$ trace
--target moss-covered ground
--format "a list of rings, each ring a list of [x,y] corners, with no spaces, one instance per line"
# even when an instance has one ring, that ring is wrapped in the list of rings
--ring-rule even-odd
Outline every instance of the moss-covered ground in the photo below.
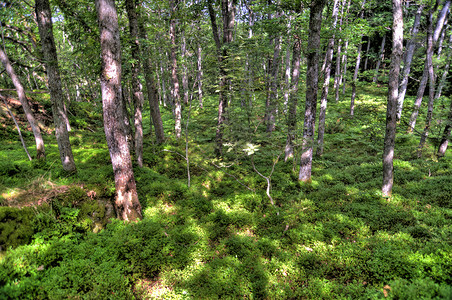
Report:
[[[364,83],[359,89],[354,119],[348,116],[349,99],[347,95],[338,103],[331,101],[328,108],[324,156],[314,158],[312,180],[309,184],[298,183],[298,160],[286,162],[281,158],[285,142],[284,108],[280,107],[278,130],[269,136],[261,122],[265,111],[256,103],[252,109],[240,106],[240,99],[233,100],[225,133],[225,153],[221,160],[213,156],[217,99],[206,96],[203,109],[193,105],[188,128],[188,157],[190,161],[190,183],[189,187],[184,138],[178,142],[171,133],[173,124],[170,107],[162,110],[168,140],[161,146],[154,145],[147,114],[144,121],[146,135],[143,168],[134,168],[144,219],[129,225],[115,219],[111,201],[114,196],[113,175],[102,127],[100,107],[85,103],[72,103],[71,109],[74,128],[70,134],[78,172],[69,176],[61,170],[55,138],[46,134],[47,161],[28,161],[13,127],[9,125],[1,128],[0,161],[0,299],[218,299],[452,299],[452,150],[448,150],[445,157],[437,160],[435,151],[450,98],[443,98],[437,103],[434,125],[422,157],[417,157],[418,134],[405,135],[405,122],[411,110],[412,97],[407,100],[404,118],[398,128],[394,165],[395,181],[392,198],[381,197],[382,169],[381,161],[385,122],[386,88]],[[253,168],[252,162],[262,175],[271,177],[272,206],[266,192],[268,183]],[[32,155],[33,138],[30,132],[24,131]],[[422,131],[425,115],[420,115],[416,131]],[[40,100],[46,108],[48,99]]]

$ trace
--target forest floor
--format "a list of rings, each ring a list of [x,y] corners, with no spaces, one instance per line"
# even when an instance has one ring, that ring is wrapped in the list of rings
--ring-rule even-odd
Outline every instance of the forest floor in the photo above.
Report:
[[[331,101],[328,106],[324,155],[313,160],[312,183],[298,183],[298,159],[285,163],[281,157],[286,139],[285,116],[281,107],[276,131],[270,137],[262,123],[263,107],[245,108],[236,102],[229,111],[224,155],[221,160],[213,156],[217,99],[206,96],[203,110],[193,103],[188,129],[189,173],[187,169],[185,137],[178,141],[172,134],[174,126],[170,107],[162,110],[167,142],[159,146],[153,144],[149,126],[149,113],[144,118],[145,135],[144,168],[134,168],[144,219],[129,225],[115,219],[111,201],[114,195],[113,173],[103,132],[100,103],[71,103],[69,110],[73,129],[70,136],[78,172],[69,176],[61,170],[55,137],[51,134],[49,95],[34,94],[35,109],[41,111],[41,118],[49,130],[45,136],[47,157],[45,161],[28,161],[13,124],[1,103],[0,154],[0,249],[0,299],[92,298],[97,299],[213,299],[221,298],[286,299],[452,299],[452,151],[448,150],[445,157],[438,160],[435,153],[443,122],[450,98],[443,98],[437,103],[434,126],[421,158],[417,156],[418,134],[405,134],[404,120],[398,128],[394,163],[395,180],[392,198],[381,196],[383,139],[385,127],[386,88],[364,83],[359,89],[354,118],[348,116],[349,94],[339,102]],[[33,136],[29,131],[12,94],[7,94],[9,105],[19,120],[30,151],[33,156]],[[256,171],[271,179],[272,205],[266,193],[268,183]],[[421,132],[425,117],[420,114],[416,129]],[[407,98],[405,115],[409,115],[413,98]],[[190,109],[184,107],[184,118]]]

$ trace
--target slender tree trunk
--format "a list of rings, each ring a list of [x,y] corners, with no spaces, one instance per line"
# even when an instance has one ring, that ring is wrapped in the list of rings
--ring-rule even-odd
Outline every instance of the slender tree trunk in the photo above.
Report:
[[[452,126],[452,100],[451,102],[447,121],[442,137],[438,150],[438,154],[437,152],[438,157],[444,157],[446,151],[448,146],[449,139],[451,134]]]
[[[44,56],[48,78],[48,82],[52,104],[52,109],[55,128],[55,132],[61,161],[64,171],[72,173],[76,172],[76,167],[73,156],[67,128],[69,127],[66,122],[68,119],[64,107],[64,103],[60,76],[56,49],[53,36],[53,31],[52,18],[49,1],[47,0],[36,0],[36,14],[41,40],[42,49]]]
[[[327,99],[329,90],[330,78],[331,69],[334,49],[335,34],[333,32],[333,36],[329,40],[327,48],[325,70],[324,81],[322,90],[321,101],[319,116],[319,126],[317,143],[318,145],[316,152],[317,157],[323,155],[324,143],[325,121],[327,105]],[[333,17],[332,31],[334,32],[336,29],[338,10],[338,0],[334,0],[333,7],[332,17]]]
[[[354,115],[355,104],[356,92],[356,85],[358,78],[359,68],[361,59],[362,45],[362,40],[361,40],[357,50],[357,57],[355,69],[352,82],[352,91],[350,109],[350,114],[352,118]]]
[[[163,143],[165,138],[164,133],[163,124],[159,107],[158,90],[156,87],[153,76],[153,70],[151,61],[147,54],[151,52],[148,45],[144,44],[141,51],[144,74],[145,76],[146,88],[150,109],[151,121],[155,131],[156,139],[157,144]],[[146,40],[148,39],[142,19],[140,14],[138,18],[139,34],[141,39]],[[161,79],[164,90],[165,88],[164,78]],[[166,99],[164,94],[164,99]]]
[[[430,9],[429,13],[427,25],[427,60],[428,68],[429,90],[429,98],[426,122],[420,141],[418,148],[418,157],[421,157],[422,151],[424,146],[430,129],[433,112],[434,101],[435,91],[435,82],[433,64],[433,24],[432,26],[433,18],[433,11]]]
[[[370,54],[369,56],[370,46],[370,37],[368,37],[367,42],[366,56],[364,64],[364,70],[365,72],[368,68],[368,62],[369,58]]]
[[[422,100],[427,83],[429,74],[428,69],[428,63],[426,58],[424,67],[424,71],[421,80],[418,90],[416,99],[414,105],[413,111],[411,115],[409,125],[407,131],[408,133],[412,133],[414,130]],[[435,29],[433,33],[433,47],[437,42],[440,34],[444,24],[451,1],[446,1],[444,4],[442,9],[438,16],[436,25]]]
[[[397,121],[400,121],[403,107],[404,100],[408,84],[409,76],[410,72],[411,64],[414,54],[416,47],[416,39],[418,31],[423,10],[426,5],[420,5],[416,13],[413,25],[411,31],[411,38],[408,42],[406,48],[404,59],[403,75],[399,87],[399,93],[397,103]]]
[[[294,148],[293,141],[295,140],[297,125],[297,116],[298,94],[298,90],[300,70],[301,42],[299,38],[295,37],[293,48],[292,63],[292,72],[290,88],[290,96],[288,104],[288,117],[287,121],[288,129],[288,133],[285,150],[285,161],[294,156]]]
[[[41,133],[40,129],[31,109],[25,94],[25,91],[8,58],[6,54],[0,46],[0,59],[3,65],[11,79],[17,91],[18,97],[21,103],[28,121],[30,125],[34,135],[36,143],[36,149],[37,153],[36,155],[37,159],[45,159],[45,148],[43,139]]]
[[[198,94],[199,104],[200,108],[203,108],[203,89],[202,84],[203,78],[202,59],[202,51],[201,44],[199,41],[197,48],[197,80]],[[200,32],[200,27],[198,29]]]
[[[381,63],[384,59],[384,54],[386,38],[386,33],[384,33],[380,49],[379,59],[377,62],[375,73],[375,74],[372,81],[375,83],[377,82],[380,65]]]
[[[220,80],[219,85],[219,96],[218,117],[216,135],[216,147],[215,152],[218,157],[222,155],[224,129],[226,118],[226,111],[228,103],[226,95],[226,88],[228,72],[227,72],[226,68],[228,53],[226,48],[221,49],[221,47],[233,41],[233,32],[235,21],[235,12],[236,0],[222,0],[221,5],[223,25],[223,35],[222,44],[220,41],[218,32],[218,28],[216,24],[216,15],[213,7],[212,0],[208,0],[208,4],[209,14],[211,21],[213,35],[218,55]]]
[[[122,122],[123,116],[121,101],[121,55],[120,42],[117,13],[113,0],[95,0],[100,34],[101,58],[101,85],[104,123],[104,127],[114,173],[116,192],[115,203],[115,207],[118,217],[126,221],[134,221],[142,217],[141,208],[138,198],[130,154],[128,145]]]
[[[382,195],[386,197],[391,196],[392,191],[394,174],[393,173],[393,163],[397,122],[396,119],[396,114],[398,91],[398,83],[403,50],[403,13],[401,0],[393,0],[393,22],[392,33],[393,37],[391,63],[390,68],[388,88],[388,98],[386,118],[386,129],[384,142],[383,163],[383,174]]]
[[[339,88],[341,84],[341,58],[342,44],[342,40],[343,39],[339,38],[337,44],[336,66],[335,71],[334,85],[335,95],[335,101],[338,102],[339,100]],[[339,35],[341,35],[342,29],[343,19],[343,15],[345,3],[346,0],[343,0],[341,6],[341,17],[339,21]]]
[[[358,75],[360,67],[362,47],[362,35],[363,37],[362,33],[361,36],[360,41],[358,45],[357,52],[356,64],[352,82],[352,91],[350,109],[350,114],[352,118],[354,115],[355,104],[356,92],[356,85],[358,77]],[[359,18],[363,20],[364,12],[364,6],[367,0],[363,0],[361,8],[361,10]]]
[[[185,33],[183,30],[182,35],[181,55],[182,61],[182,66],[183,70],[182,79],[182,84],[184,92],[184,104],[188,106],[189,98],[189,92],[188,73],[186,57],[186,42]]]
[[[347,55],[348,51],[348,47],[349,41],[347,40],[345,41],[344,50],[345,48],[344,53],[342,56],[342,60],[343,70],[341,73],[340,79],[339,81],[341,85],[342,83],[342,94],[345,95],[346,85],[346,76],[348,59]],[[337,99],[339,99],[338,97]]]
[[[273,59],[271,63],[270,76],[270,83],[269,92],[270,92],[268,105],[267,110],[268,117],[267,118],[267,132],[273,132],[275,129],[275,117],[277,105],[277,94],[278,78],[279,62],[281,46],[281,37],[279,36],[275,38],[274,52]]]
[[[441,96],[442,90],[446,83],[447,78],[450,66],[450,64],[452,60],[452,50],[449,49],[449,51],[447,55],[446,64],[440,81],[437,88],[435,96],[435,100],[440,98]],[[452,33],[449,37],[449,47],[452,47]]]
[[[318,83],[318,66],[320,46],[320,35],[322,19],[322,13],[326,0],[313,0],[310,9],[309,35],[307,49],[307,63],[306,86],[306,92],[305,111],[303,131],[302,153],[300,162],[299,181],[308,182],[311,180],[312,159],[313,154],[315,123],[317,101]]]
[[[291,50],[289,46],[290,44],[290,31],[289,32],[287,39],[287,43],[285,59],[285,63],[284,82],[284,112],[286,112],[288,106],[290,90],[290,84],[289,86],[290,78],[290,74],[291,70],[290,65],[290,50]],[[289,26],[289,31],[290,29],[290,27]]]
[[[177,72],[177,58],[176,53],[177,49],[176,40],[176,7],[179,0],[170,0],[171,8],[170,32],[171,46],[171,75],[173,87],[173,98],[175,106],[174,105],[175,121],[175,131],[176,137],[178,140],[181,136],[181,128],[182,112],[180,95],[179,86],[179,82]]]
[[[140,72],[140,48],[138,31],[139,33],[136,9],[136,5],[134,0],[126,0],[125,3],[129,21],[130,41],[132,61],[131,71],[132,73],[132,96],[134,107],[134,123],[135,131],[134,142],[136,159],[139,167],[143,167],[143,136],[142,111],[144,102],[142,89],[142,85],[139,78]]]
[[[3,101],[5,105],[5,106],[9,113],[12,119],[16,126],[16,128],[18,132],[20,140],[29,160],[32,161],[32,157],[31,157],[29,152],[22,135],[19,125],[16,120],[12,112],[9,108],[8,104],[5,97],[1,95],[0,94],[0,99],[1,97]]]

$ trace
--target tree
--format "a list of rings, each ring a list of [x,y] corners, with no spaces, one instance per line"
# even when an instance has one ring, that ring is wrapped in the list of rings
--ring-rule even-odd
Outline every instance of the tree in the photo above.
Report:
[[[53,29],[52,18],[49,1],[47,0],[35,0],[36,17],[39,29],[39,33],[41,38],[42,51],[43,51],[48,79],[48,83],[52,104],[52,109],[55,128],[55,132],[62,164],[64,170],[71,173],[76,172],[76,168],[69,139],[68,129],[67,125],[69,121],[65,112],[61,81],[59,71],[57,54],[53,34]]]
[[[300,164],[300,168],[298,180],[305,182],[311,181],[312,157],[313,153],[316,109],[317,103],[318,81],[318,69],[320,42],[320,35],[322,19],[322,12],[326,2],[325,0],[312,0],[310,9],[309,34],[307,49],[307,63],[306,86],[306,93],[305,110],[303,132],[302,152]]]
[[[118,19],[114,0],[95,0],[98,19],[100,35],[101,57],[101,86],[104,124],[104,128],[113,168],[116,188],[115,206],[118,217],[127,221],[134,221],[142,217],[141,208],[138,198],[130,154],[124,129],[122,122],[123,114],[121,103],[121,52],[118,23]]]
[[[323,153],[323,143],[325,127],[325,121],[327,104],[328,90],[329,92],[330,76],[333,56],[335,35],[334,32],[332,36],[329,40],[327,48],[326,58],[326,62],[324,74],[324,81],[322,89],[321,102],[320,110],[319,115],[319,124],[318,137],[317,141],[318,147],[316,153],[317,156],[321,156]],[[338,0],[334,0],[332,17],[333,19],[332,28],[333,33],[336,28],[338,12]]]
[[[386,128],[384,141],[383,162],[383,177],[382,194],[386,197],[391,195],[392,191],[394,174],[393,173],[393,165],[395,142],[397,121],[396,116],[398,92],[398,83],[400,70],[400,66],[403,52],[403,16],[401,0],[393,0],[393,20],[392,35],[393,35],[391,60],[388,87],[388,94],[386,118]]]
[[[226,66],[228,55],[227,45],[233,41],[233,33],[235,21],[236,0],[221,0],[221,5],[223,29],[223,37],[221,43],[219,37],[218,28],[216,22],[216,14],[213,8],[212,0],[208,0],[208,7],[211,23],[212,31],[217,51],[219,66],[219,74],[220,78],[219,87],[219,96],[218,117],[216,135],[216,145],[215,152],[217,156],[222,156],[224,126],[226,121],[226,111],[228,104],[226,93],[226,87],[228,79],[228,74]]]
[[[175,108],[174,107],[175,119],[175,130],[176,138],[180,139],[182,127],[181,129],[182,112],[180,92],[179,83],[177,72],[177,58],[176,53],[177,49],[176,38],[176,16],[178,1],[180,0],[170,0],[171,10],[170,29],[171,51],[170,49],[171,64],[171,76],[173,87],[173,96]]]
[[[130,41],[132,60],[132,95],[134,106],[134,119],[135,131],[134,142],[136,159],[139,167],[143,167],[143,136],[142,115],[143,101],[144,103],[142,87],[139,77],[141,69],[140,66],[140,56],[139,31],[136,10],[136,5],[134,0],[126,0],[125,3],[129,21]]]
[[[426,57],[424,68],[424,71],[420,82],[417,94],[414,105],[413,111],[410,118],[409,125],[407,131],[409,133],[413,133],[417,119],[419,112],[420,106],[421,106],[424,93],[428,80],[429,75],[428,66],[428,61]],[[447,16],[451,1],[446,1],[444,4],[442,9],[437,18],[437,23],[434,31],[433,32],[433,46],[435,46],[437,42]],[[433,48],[430,50],[433,51]]]
[[[414,22],[411,31],[411,39],[407,43],[406,50],[404,55],[403,74],[400,82],[399,89],[397,112],[397,121],[400,121],[403,107],[404,100],[408,84],[410,71],[411,69],[411,65],[416,47],[416,38],[418,31],[420,23],[422,13],[425,5],[419,5],[417,12],[416,11]]]
[[[35,138],[36,146],[36,159],[45,159],[45,148],[43,139],[41,133],[40,129],[32,111],[29,104],[25,94],[25,91],[16,73],[12,67],[11,63],[6,54],[0,46],[0,59],[7,72],[11,79],[17,91],[18,97],[20,101],[28,121],[32,129]]]

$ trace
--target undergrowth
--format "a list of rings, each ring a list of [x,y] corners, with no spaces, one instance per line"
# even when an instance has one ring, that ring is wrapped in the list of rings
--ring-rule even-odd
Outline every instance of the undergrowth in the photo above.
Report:
[[[86,298],[91,299],[214,299],[218,298],[289,299],[450,299],[452,295],[452,184],[452,167],[450,150],[439,162],[434,155],[434,139],[430,140],[421,159],[416,156],[417,135],[405,135],[403,125],[399,126],[394,164],[395,184],[392,198],[381,197],[381,159],[385,117],[384,94],[374,86],[362,87],[353,120],[347,116],[348,102],[330,103],[327,118],[324,156],[314,159],[311,184],[297,182],[297,161],[275,161],[285,145],[284,115],[278,121],[279,131],[269,137],[258,118],[265,112],[259,106],[250,111],[234,110],[225,133],[225,154],[220,161],[213,156],[214,119],[216,99],[205,98],[205,110],[193,107],[189,130],[190,186],[188,186],[184,141],[176,141],[171,137],[161,147],[145,141],[144,168],[135,167],[135,176],[144,216],[142,221],[129,225],[111,218],[114,190],[113,175],[105,142],[101,132],[73,130],[71,136],[78,173],[66,178],[60,170],[57,149],[51,136],[46,137],[47,160],[43,162],[28,162],[19,143],[10,138],[0,145],[0,216],[2,256],[0,263],[0,299]],[[267,182],[254,171],[249,151],[252,147],[255,168],[265,176],[271,176],[272,205],[266,193]],[[166,132],[172,131],[171,112],[169,108],[163,115]],[[97,115],[83,107],[79,115],[92,117]],[[238,131],[237,124],[241,124],[244,130]]]

